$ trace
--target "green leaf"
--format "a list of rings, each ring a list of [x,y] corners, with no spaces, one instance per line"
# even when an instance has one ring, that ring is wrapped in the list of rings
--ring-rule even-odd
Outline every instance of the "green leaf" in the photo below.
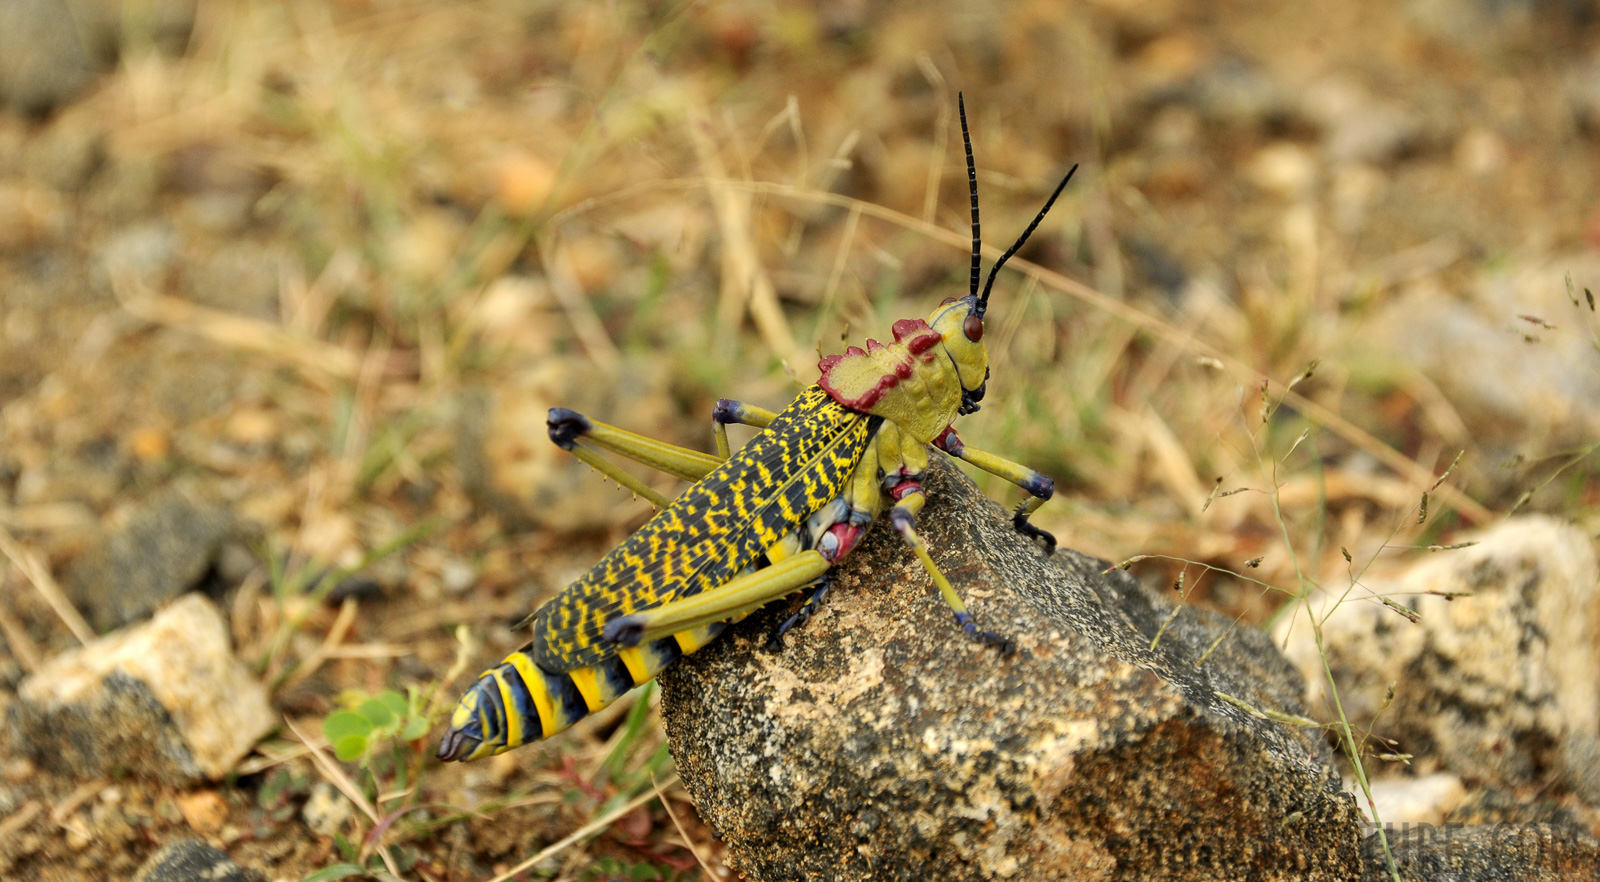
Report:
[[[387,703],[378,698],[373,698],[362,702],[354,711],[369,721],[373,729],[383,729],[394,723],[398,716]]]
[[[421,738],[426,735],[430,727],[428,721],[421,717],[413,717],[408,719],[401,733],[402,740],[413,741]]]
[[[332,882],[358,875],[364,875],[366,871],[358,865],[347,863],[342,863],[327,867],[304,877],[303,882]]]
[[[350,735],[332,742],[337,757],[342,761],[350,762],[361,758],[366,752],[369,742],[367,736]]]
[[[410,706],[407,697],[394,690],[386,690],[377,696],[377,700],[385,704],[396,717],[406,717],[410,711]]]
[[[323,720],[323,735],[332,743],[337,743],[344,739],[354,736],[364,738],[369,737],[373,729],[373,724],[367,716],[353,711],[341,710],[333,713]]]

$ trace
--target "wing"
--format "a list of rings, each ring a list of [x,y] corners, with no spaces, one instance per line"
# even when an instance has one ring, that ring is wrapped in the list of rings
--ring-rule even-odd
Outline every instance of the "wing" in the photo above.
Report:
[[[533,655],[542,668],[556,673],[594,665],[617,653],[601,636],[607,621],[695,594],[728,581],[767,548],[840,493],[859,459],[878,419],[841,407],[821,387],[813,386],[801,393],[762,433],[667,506],[590,571],[534,614]]]

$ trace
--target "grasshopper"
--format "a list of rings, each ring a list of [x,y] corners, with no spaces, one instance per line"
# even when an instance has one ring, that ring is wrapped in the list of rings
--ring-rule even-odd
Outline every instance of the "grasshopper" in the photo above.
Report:
[[[659,442],[556,407],[548,413],[551,441],[658,507],[652,519],[579,579],[521,623],[532,625],[533,641],[484,673],[459,701],[437,754],[444,761],[477,759],[555,734],[651,678],[682,655],[697,651],[735,621],[776,599],[810,588],[806,602],[777,629],[773,642],[814,613],[828,591],[830,570],[856,546],[866,528],[887,509],[890,523],[924,567],[967,635],[1009,654],[1010,640],[980,628],[932,557],[915,524],[926,499],[920,479],[928,466],[929,446],[1018,485],[1030,495],[1014,512],[1014,528],[1054,551],[1055,539],[1028,519],[1054,492],[1053,480],[1019,463],[962,444],[952,420],[979,410],[990,372],[983,337],[985,315],[996,273],[1037,228],[1078,167],[1069,170],[1029,226],[991,269],[980,293],[980,229],[976,175],[963,99],[958,98],[971,201],[972,254],[969,295],[945,300],[928,318],[897,321],[888,345],[874,340],[820,360],[821,378],[779,413],[724,398],[713,409],[715,456]],[[599,454],[601,449],[695,483],[673,501],[667,499]],[[730,422],[761,430],[748,444],[732,454],[725,430]]]

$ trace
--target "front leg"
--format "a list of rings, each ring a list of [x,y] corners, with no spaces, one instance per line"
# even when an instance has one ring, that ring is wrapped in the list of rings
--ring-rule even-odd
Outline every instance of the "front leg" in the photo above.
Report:
[[[964,445],[952,426],[933,441],[934,445],[950,455],[1019,486],[1030,494],[1031,498],[1019,505],[1013,515],[1013,523],[1016,530],[1024,536],[1044,540],[1046,555],[1052,554],[1057,544],[1054,536],[1029,522],[1029,517],[1054,495],[1054,481],[1049,477],[1015,461]]]

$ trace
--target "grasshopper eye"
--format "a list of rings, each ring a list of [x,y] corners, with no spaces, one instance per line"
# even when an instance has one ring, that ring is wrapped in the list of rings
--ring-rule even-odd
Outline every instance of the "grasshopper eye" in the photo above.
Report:
[[[969,314],[963,322],[963,331],[965,335],[970,341],[977,342],[981,340],[983,335],[983,320],[974,314]]]

